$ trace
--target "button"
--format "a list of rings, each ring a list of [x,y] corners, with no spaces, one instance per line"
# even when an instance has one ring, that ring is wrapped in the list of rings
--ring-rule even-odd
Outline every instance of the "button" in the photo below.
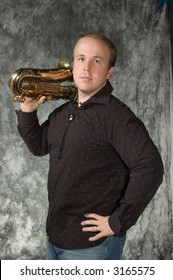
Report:
[[[74,119],[75,115],[74,114],[70,114],[68,118],[69,123],[70,122]]]

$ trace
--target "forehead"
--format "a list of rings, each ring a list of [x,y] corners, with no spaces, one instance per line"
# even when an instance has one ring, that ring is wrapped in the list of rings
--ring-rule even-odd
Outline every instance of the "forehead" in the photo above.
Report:
[[[109,48],[104,41],[101,40],[101,39],[89,37],[86,37],[79,39],[76,44],[74,48],[74,54],[80,53],[83,54],[90,52],[88,53],[93,53],[95,55],[109,55],[110,53]]]

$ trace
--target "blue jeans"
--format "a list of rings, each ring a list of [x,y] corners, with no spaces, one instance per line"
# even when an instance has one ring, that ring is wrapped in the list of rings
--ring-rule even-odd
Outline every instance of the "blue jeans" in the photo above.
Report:
[[[109,236],[104,242],[99,245],[98,246],[84,249],[67,250],[59,248],[51,243],[49,241],[49,237],[47,237],[47,256],[49,260],[119,260],[123,251],[123,249],[125,242],[125,236],[123,237]]]

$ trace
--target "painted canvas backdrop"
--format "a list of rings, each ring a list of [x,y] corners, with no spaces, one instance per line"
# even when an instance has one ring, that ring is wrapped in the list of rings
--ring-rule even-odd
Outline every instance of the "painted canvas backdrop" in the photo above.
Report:
[[[171,259],[173,239],[172,232],[172,188],[170,180],[171,149],[170,136],[170,71],[169,34],[167,14],[167,5],[158,5],[157,1],[151,0],[138,1],[130,0],[96,0],[90,1],[50,0],[24,1],[1,0],[0,7],[0,118],[0,235],[0,259],[46,259],[45,242],[45,226],[47,210],[47,190],[48,156],[38,158],[31,155],[19,135],[17,128],[15,109],[20,105],[12,100],[12,95],[7,84],[9,77],[16,69],[24,67],[49,68],[55,67],[58,60],[64,59],[70,62],[73,42],[80,34],[88,32],[101,32],[108,36],[116,44],[118,51],[118,58],[115,72],[111,79],[111,83],[114,87],[114,95],[123,101],[142,119],[155,143],[158,147],[164,161],[165,171],[164,181],[158,192],[134,227],[129,230],[123,254],[123,259]],[[41,122],[45,120],[51,111],[62,103],[62,101],[55,101],[43,104],[38,113]]]

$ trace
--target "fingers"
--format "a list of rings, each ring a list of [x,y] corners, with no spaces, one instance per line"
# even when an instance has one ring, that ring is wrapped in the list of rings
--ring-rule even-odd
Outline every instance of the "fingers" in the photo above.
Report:
[[[83,225],[82,231],[85,232],[89,232],[98,233],[94,236],[89,238],[90,241],[95,241],[103,237],[111,235],[114,235],[114,233],[110,228],[108,221],[109,216],[101,216],[97,214],[93,213],[87,213],[89,214],[85,214],[84,217],[87,218],[87,219],[81,222],[82,227]]]
[[[85,218],[98,219],[100,216],[101,218],[101,216],[95,213],[88,213],[84,215]]]
[[[99,233],[94,236],[89,238],[89,241],[95,241],[105,236],[101,233]]]
[[[102,216],[92,213],[87,213],[89,214],[85,214],[84,217],[87,218],[86,220],[82,221],[81,225],[84,226],[92,225],[97,226],[100,224],[100,219],[101,221]],[[88,226],[87,228],[89,228]],[[93,228],[92,226],[91,228]]]
[[[46,98],[45,96],[41,96],[37,99],[34,99],[29,97],[25,97],[25,99],[23,103],[21,104],[40,104],[44,102]]]
[[[103,237],[104,236],[102,232],[100,231],[98,226],[94,226],[94,224],[92,227],[88,226],[82,228],[82,231],[85,232],[93,232],[98,233],[92,237],[89,238],[89,241],[95,241]]]
[[[27,97],[26,96],[25,101],[20,104],[20,109],[24,112],[32,112],[36,110],[37,110],[38,107],[44,102],[46,98],[45,96],[41,96],[38,100]]]
[[[44,102],[46,100],[46,96],[41,96],[38,100],[38,101],[40,104]]]
[[[96,225],[96,227],[99,223],[98,220],[93,219],[90,219],[82,221],[81,225],[82,223],[82,226],[92,225]]]
[[[83,227],[82,231],[83,230],[85,232],[96,232],[100,231],[98,226],[94,226],[90,227],[89,226],[87,227]]]

